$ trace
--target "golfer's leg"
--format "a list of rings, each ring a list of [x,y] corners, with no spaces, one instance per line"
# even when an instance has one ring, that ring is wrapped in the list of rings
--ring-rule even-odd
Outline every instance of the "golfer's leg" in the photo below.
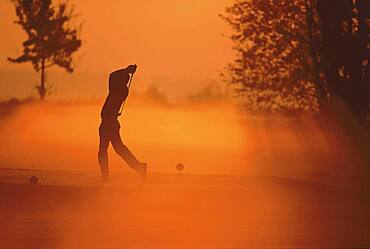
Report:
[[[123,143],[119,133],[119,129],[117,129],[117,130],[112,137],[111,140],[112,145],[116,153],[124,159],[129,166],[130,167],[136,171],[139,169],[140,162],[138,160],[128,148]]]
[[[98,159],[99,165],[100,165],[103,178],[104,178],[108,177],[109,173],[108,162],[108,154],[107,150],[109,145],[109,138],[106,133],[106,131],[105,133],[101,127],[100,126],[99,131],[100,142],[99,144]]]

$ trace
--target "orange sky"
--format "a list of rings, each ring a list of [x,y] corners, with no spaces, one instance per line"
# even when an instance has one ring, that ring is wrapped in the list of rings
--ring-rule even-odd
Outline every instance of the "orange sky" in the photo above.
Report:
[[[95,97],[100,97],[101,89],[105,89],[105,83],[106,73],[116,68],[132,63],[136,63],[140,66],[136,79],[136,87],[144,87],[150,85],[156,85],[166,93],[180,96],[197,90],[202,86],[212,81],[219,81],[218,70],[222,69],[226,63],[232,60],[231,42],[222,35],[229,32],[227,26],[218,14],[223,12],[224,8],[232,2],[231,0],[201,0],[197,1],[181,0],[148,0],[122,1],[114,0],[102,1],[74,0],[70,1],[81,15],[80,19],[84,21],[82,33],[83,45],[77,57],[79,62],[75,74],[68,76],[58,70],[54,70],[49,73],[49,80],[57,85],[55,97],[64,97],[70,95],[78,95],[87,84],[94,89],[87,92]],[[0,28],[3,39],[0,39],[0,67],[1,73],[12,71],[32,71],[31,64],[17,65],[6,62],[6,57],[15,56],[21,52],[21,42],[26,38],[21,28],[12,23],[15,19],[14,9],[10,1],[2,0],[0,4]],[[3,76],[0,79],[1,99],[19,90],[17,81],[13,89],[10,93],[8,81],[15,81],[11,76],[7,77]],[[24,95],[31,94],[31,90],[26,90],[38,82],[38,76],[29,73],[27,77],[21,82],[30,80],[20,87]]]

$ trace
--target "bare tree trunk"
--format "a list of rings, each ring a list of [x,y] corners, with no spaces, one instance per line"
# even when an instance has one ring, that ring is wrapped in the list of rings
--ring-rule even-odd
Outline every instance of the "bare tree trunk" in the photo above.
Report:
[[[309,52],[312,59],[312,69],[313,73],[316,96],[318,101],[320,111],[323,112],[327,111],[328,105],[327,93],[326,93],[324,81],[320,77],[320,67],[319,62],[317,56],[317,51],[319,51],[319,45],[314,34],[316,30],[314,30],[315,21],[313,15],[313,8],[314,3],[307,0],[305,2],[306,14],[306,18],[307,32],[309,43]]]
[[[356,58],[358,63],[358,69],[356,72],[356,77],[358,88],[356,94],[355,110],[365,125],[366,124],[366,120],[369,109],[370,101],[370,95],[369,60],[369,56],[370,48],[367,47],[370,41],[370,31],[366,20],[370,19],[370,4],[368,0],[360,0],[356,3],[358,4],[359,32],[359,36],[358,45],[360,53],[358,58]]]
[[[46,94],[45,81],[45,58],[42,59],[41,72],[41,78],[40,87],[39,85],[38,89],[40,96],[41,100],[44,100]]]

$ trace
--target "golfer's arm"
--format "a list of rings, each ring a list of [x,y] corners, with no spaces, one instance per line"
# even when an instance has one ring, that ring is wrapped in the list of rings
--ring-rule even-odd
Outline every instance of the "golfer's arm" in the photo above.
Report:
[[[113,79],[118,80],[124,82],[124,84],[127,84],[129,80],[130,79],[129,74],[126,69],[119,69],[121,70],[117,70],[111,73],[109,77],[111,78],[109,79]]]
[[[123,69],[116,70],[110,73],[110,76],[117,75],[117,76],[120,75],[126,74],[126,69],[125,68]]]

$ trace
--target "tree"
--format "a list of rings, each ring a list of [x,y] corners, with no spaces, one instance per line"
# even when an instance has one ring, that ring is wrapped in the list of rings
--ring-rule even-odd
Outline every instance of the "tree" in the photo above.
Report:
[[[236,87],[236,91],[241,95],[250,109],[277,109],[290,112],[313,110],[319,110],[325,113],[335,104],[336,99],[340,99],[362,122],[368,113],[370,101],[369,50],[370,0],[284,0],[280,1],[266,0],[235,0],[234,4],[226,9],[226,14],[222,16],[232,28],[233,32],[231,38],[234,43],[237,57],[228,67],[226,80]]]
[[[46,85],[46,69],[55,65],[63,68],[68,72],[73,73],[73,59],[72,55],[80,48],[81,42],[78,29],[71,27],[70,23],[74,16],[72,8],[67,9],[67,2],[61,3],[56,6],[52,6],[51,0],[12,0],[18,19],[15,23],[21,26],[23,30],[27,33],[28,37],[23,43],[23,54],[16,58],[8,58],[8,60],[14,63],[18,63],[31,62],[36,72],[40,72],[41,79],[40,84],[37,88],[41,99],[44,99],[48,89]]]
[[[312,112],[319,108],[316,95],[318,94],[315,88],[314,68],[310,60],[309,43],[306,30],[305,7],[304,0],[283,0],[279,1],[267,0],[236,0],[232,6],[226,8],[226,13],[221,17],[231,26],[233,33],[231,38],[234,43],[234,49],[236,53],[236,59],[227,66],[226,81],[235,86],[235,90],[244,101],[247,108],[253,111],[277,111],[292,114],[299,114],[303,112]]]
[[[370,99],[369,57],[370,27],[370,2],[367,0],[334,0],[330,1],[322,0],[306,0],[308,12],[308,32],[312,42],[311,49],[313,58],[316,58],[317,68],[316,74],[323,77],[319,87],[326,92],[327,101],[333,106],[337,100],[343,102],[348,109],[352,112],[357,119],[362,124],[366,122],[366,117],[369,111]]]

